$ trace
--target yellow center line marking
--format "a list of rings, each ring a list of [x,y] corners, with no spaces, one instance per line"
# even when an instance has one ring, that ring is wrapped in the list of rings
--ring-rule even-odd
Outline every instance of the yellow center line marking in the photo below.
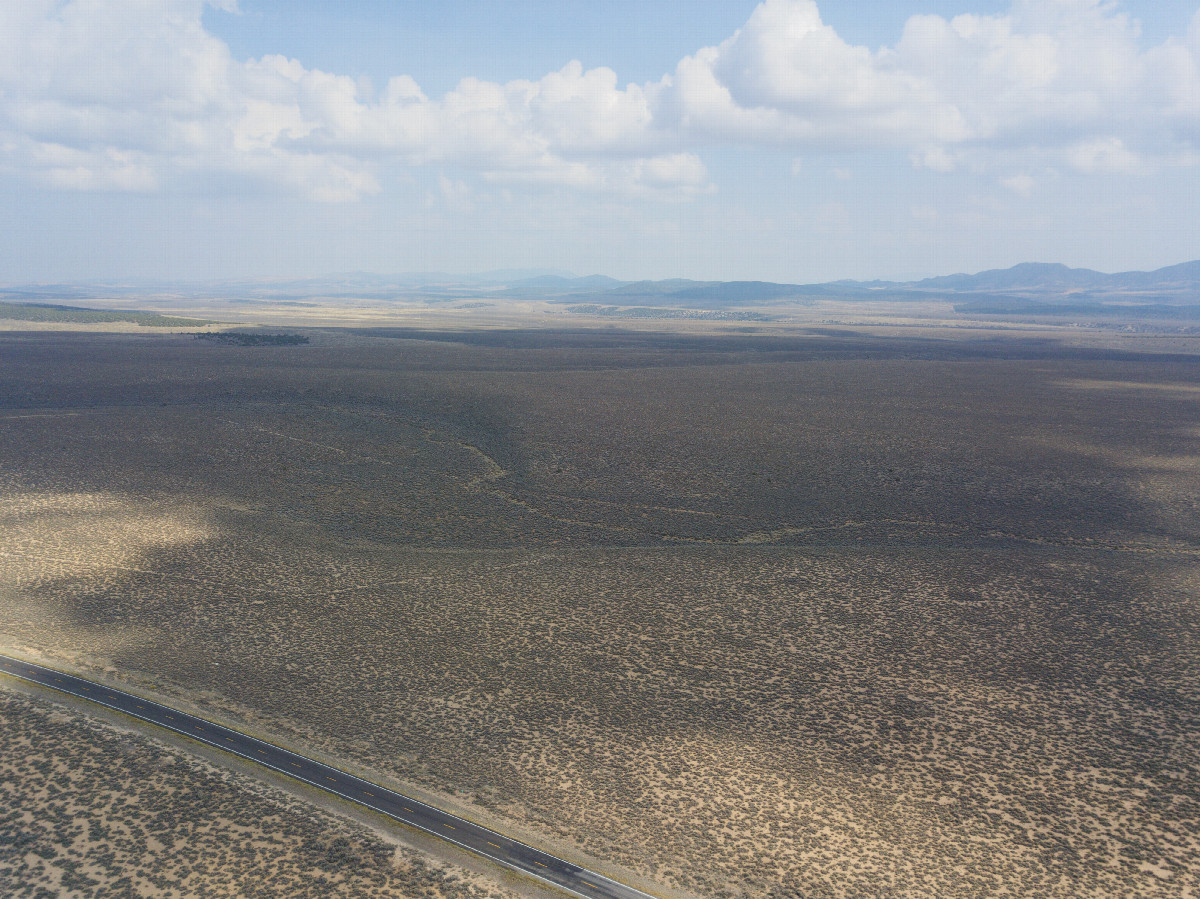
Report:
[[[228,742],[234,742],[232,738],[227,737],[224,739]]]
[[[503,848],[497,844],[487,841],[489,845],[493,846],[497,848]]]
[[[137,705],[139,706],[135,706],[139,709],[144,709],[144,707],[140,705]]]
[[[336,782],[335,778],[328,776],[326,776],[326,779],[332,782]]]
[[[411,813],[415,811],[410,808],[406,807],[404,807],[404,810]]]
[[[292,766],[299,768],[301,767],[300,764],[292,762]]]
[[[264,750],[259,749],[257,750],[256,751],[260,754],[266,754]]]
[[[443,824],[443,826],[449,829],[456,829],[453,825],[445,824]]]
[[[548,866],[540,862],[535,861],[535,865],[536,864],[545,868],[548,868]]]
[[[362,792],[366,795],[369,796],[374,797],[374,794],[373,794],[368,791],[363,790]]]

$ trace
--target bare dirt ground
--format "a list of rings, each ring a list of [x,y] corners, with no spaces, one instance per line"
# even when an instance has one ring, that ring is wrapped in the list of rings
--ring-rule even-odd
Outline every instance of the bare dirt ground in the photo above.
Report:
[[[672,888],[710,896],[1185,896],[1200,892],[1200,453],[1200,359],[1184,340],[1163,351],[1022,334],[875,333],[851,329],[483,330],[394,328],[320,332],[309,347],[238,348],[144,335],[0,335],[0,624],[4,645],[170,692],[221,714],[425,788],[571,855],[598,858]]]
[[[235,774],[90,717],[68,713],[50,702],[0,689],[0,894],[9,897],[265,897],[270,896],[453,899],[494,899],[513,895],[472,875],[430,862],[420,853],[385,843],[371,833],[239,774]]]

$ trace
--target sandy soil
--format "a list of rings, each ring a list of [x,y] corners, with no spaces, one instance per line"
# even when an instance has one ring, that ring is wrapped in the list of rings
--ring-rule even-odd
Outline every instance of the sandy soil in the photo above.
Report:
[[[7,897],[270,897],[421,897],[429,899],[495,899],[512,894],[467,872],[427,861],[422,854],[384,842],[364,828],[321,812],[246,775],[234,773],[88,716],[71,713],[42,699],[0,688],[0,893]]]

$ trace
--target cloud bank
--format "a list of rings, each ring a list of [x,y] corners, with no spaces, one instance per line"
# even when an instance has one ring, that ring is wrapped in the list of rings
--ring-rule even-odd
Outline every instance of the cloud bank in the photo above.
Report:
[[[1032,189],[1028,171],[1135,172],[1200,162],[1200,11],[1184,33],[1153,47],[1143,47],[1136,23],[1106,0],[1016,0],[1005,15],[913,16],[894,46],[873,49],[849,44],[823,22],[815,0],[764,0],[741,29],[717,46],[698,49],[657,81],[621,86],[615,71],[572,63],[539,79],[499,83],[467,78],[439,99],[426,96],[414,78],[398,74],[378,90],[351,77],[313,69],[278,55],[240,61],[202,25],[203,0],[23,0],[0,5],[0,166],[10,174],[70,190],[154,191],[190,175],[222,174],[261,182],[325,202],[352,201],[381,191],[386,174],[424,166],[444,166],[491,183],[541,185],[642,196],[688,196],[713,189],[701,154],[713,147],[770,147],[795,155],[889,152],[906,154],[915,166],[941,171],[990,171],[1020,194]]]

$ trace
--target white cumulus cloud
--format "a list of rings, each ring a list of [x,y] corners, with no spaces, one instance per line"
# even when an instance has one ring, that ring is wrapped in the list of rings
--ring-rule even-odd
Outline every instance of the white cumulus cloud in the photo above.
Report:
[[[398,73],[378,92],[352,78],[307,67],[301,61],[274,55],[240,61],[202,25],[203,0],[25,0],[0,5],[0,164],[5,171],[65,189],[153,191],[181,173],[229,173],[278,185],[322,201],[349,201],[381,190],[381,174],[388,169],[434,165],[493,183],[536,184],[646,196],[687,196],[713,189],[701,154],[714,145],[778,148],[799,159],[808,154],[898,152],[930,170],[1058,168],[1084,173],[1130,173],[1162,165],[1195,165],[1200,155],[1200,12],[1185,31],[1157,46],[1144,47],[1136,23],[1107,0],[1016,0],[1003,15],[913,16],[893,46],[874,49],[850,44],[823,22],[816,0],[764,0],[738,32],[716,46],[697,49],[656,82],[622,85],[610,68],[584,69],[577,61],[537,79],[498,83],[467,77],[439,99],[427,96],[412,77]],[[1021,194],[1029,190],[1021,175],[1004,182]],[[208,0],[210,5],[236,10],[234,0]]]

